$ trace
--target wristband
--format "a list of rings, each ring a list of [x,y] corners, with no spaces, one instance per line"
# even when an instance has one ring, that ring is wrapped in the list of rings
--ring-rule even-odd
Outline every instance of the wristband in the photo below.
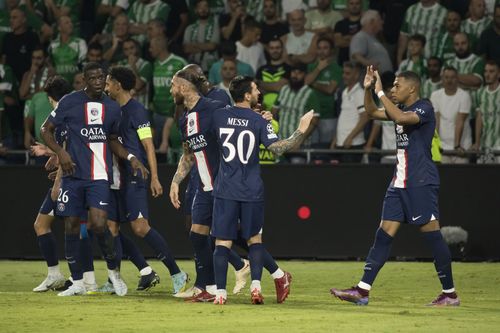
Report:
[[[383,96],[385,96],[384,90],[383,92],[382,90],[378,92],[377,95],[379,99]]]
[[[128,160],[130,161],[131,159],[135,157],[136,156],[132,154],[128,154],[127,159]]]

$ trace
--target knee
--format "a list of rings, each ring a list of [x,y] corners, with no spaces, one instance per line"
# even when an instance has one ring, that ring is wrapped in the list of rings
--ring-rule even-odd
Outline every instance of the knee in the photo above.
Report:
[[[78,220],[68,220],[66,221],[65,222],[65,233],[68,234],[80,234],[80,224]]]
[[[149,232],[150,228],[148,221],[144,219],[139,219],[132,222],[131,223],[131,227],[135,235],[136,234],[138,236],[142,238],[144,238],[148,232]]]
[[[192,224],[191,227],[191,232],[192,232],[203,235],[209,235],[210,228],[208,226],[196,224]]]
[[[247,241],[248,246],[250,246],[254,244],[258,244],[262,243],[262,235],[260,234],[258,234],[253,236],[249,239]]]
[[[113,236],[118,236],[120,230],[119,225],[118,223],[110,222],[108,220],[107,226],[108,224],[108,228]]]

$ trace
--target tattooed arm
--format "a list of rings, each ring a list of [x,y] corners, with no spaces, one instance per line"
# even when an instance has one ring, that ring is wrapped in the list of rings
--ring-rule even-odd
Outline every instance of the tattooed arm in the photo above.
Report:
[[[302,116],[297,130],[292,134],[289,138],[275,142],[267,147],[269,150],[275,154],[280,155],[289,150],[297,146],[303,140],[308,129],[309,128],[314,115],[314,111],[312,110]]]
[[[194,164],[194,155],[188,148],[186,142],[183,145],[183,153],[180,159],[177,170],[172,180],[170,188],[170,197],[172,204],[176,209],[180,209],[179,192],[179,185],[189,173],[191,169]]]

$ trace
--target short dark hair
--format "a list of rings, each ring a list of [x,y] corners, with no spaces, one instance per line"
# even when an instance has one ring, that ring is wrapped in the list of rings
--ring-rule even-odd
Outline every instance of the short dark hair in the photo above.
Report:
[[[485,65],[489,65],[498,67],[499,69],[500,67],[500,66],[499,62],[493,59],[490,59],[486,61]]]
[[[320,42],[327,42],[330,46],[330,47],[333,51],[334,46],[334,42],[329,38],[324,35],[321,35],[317,40],[316,45],[319,45]]]
[[[395,76],[395,74],[391,71],[388,71],[384,72],[380,75],[382,87],[383,87],[383,90],[386,90],[392,87],[394,82]]]
[[[411,36],[410,35],[409,40],[411,40],[416,41],[421,43],[423,47],[426,43],[426,37],[424,35],[420,34],[415,34]]]
[[[100,69],[104,71],[103,67],[99,63],[95,62],[90,62],[84,65],[83,69],[84,76],[86,76],[89,71],[94,70]]]
[[[135,86],[136,82],[136,77],[134,73],[130,68],[123,66],[113,66],[109,71],[108,75],[112,79],[118,82],[124,90],[128,91],[132,90]]]
[[[359,63],[352,61],[346,61],[343,63],[343,67],[347,67],[358,71],[361,71],[361,65],[360,67]]]
[[[400,73],[395,76],[399,78],[403,78],[406,80],[412,81],[418,85],[420,86],[421,82],[421,80],[419,76],[415,72],[409,71],[404,71]]]
[[[88,50],[98,50],[102,52],[103,50],[103,48],[101,44],[97,42],[94,42],[90,44],[89,43]]]
[[[46,50],[41,44],[37,44],[33,49],[31,54],[32,54],[36,51],[42,51],[45,57],[47,55],[47,51]]]
[[[251,93],[252,89],[252,82],[254,82],[253,78],[248,76],[244,76],[238,75],[230,82],[229,89],[232,98],[233,98],[234,102],[238,103],[243,102],[246,93]]]
[[[270,40],[269,41],[267,45],[268,45],[272,42],[279,42],[283,48],[283,41],[275,35],[274,35],[272,39]]]
[[[250,29],[261,29],[262,31],[262,25],[251,16],[247,16],[244,20],[244,24],[243,22],[244,28],[245,30]]]
[[[221,56],[236,56],[237,52],[237,48],[235,42],[228,40],[226,41],[222,41],[219,46],[219,51]]]
[[[306,64],[301,62],[298,62],[290,66],[290,72],[294,70],[299,70],[307,73],[307,66]]]
[[[60,75],[55,75],[48,78],[45,84],[44,89],[48,96],[54,100],[59,101],[64,95],[68,94],[72,91],[72,87],[70,83]]]
[[[439,63],[439,67],[442,67],[443,63],[441,58],[436,56],[432,56],[428,58],[427,62],[428,64],[430,60],[434,60],[438,62]]]
[[[456,73],[457,74],[458,74],[458,70],[455,67],[451,66],[445,66],[442,70],[443,74],[445,70],[446,71],[452,71]]]

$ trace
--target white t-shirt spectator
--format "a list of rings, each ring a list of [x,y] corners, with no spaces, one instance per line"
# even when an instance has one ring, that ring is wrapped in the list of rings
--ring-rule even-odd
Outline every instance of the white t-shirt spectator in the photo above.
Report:
[[[307,53],[315,34],[306,30],[301,36],[295,36],[292,31],[286,35],[287,37],[285,47],[289,55],[293,54],[294,55],[299,55]]]
[[[471,104],[471,98],[468,92],[460,88],[458,88],[456,93],[452,96],[446,95],[444,88],[442,88],[432,93],[431,99],[435,112],[439,114],[439,127],[438,132],[440,137],[442,150],[452,150],[455,146],[455,136],[456,120],[458,113],[470,114]],[[472,141],[471,131],[468,116],[465,121],[460,146],[466,149],[470,148]]]
[[[237,60],[247,63],[252,67],[255,74],[258,68],[267,63],[266,62],[263,45],[259,42],[258,42],[249,47],[245,46],[239,41],[236,42],[237,52]]]
[[[336,143],[337,146],[343,146],[344,142],[359,121],[359,115],[365,111],[364,104],[364,90],[358,82],[349,90],[347,86],[343,91],[342,96],[341,111],[338,119]],[[362,130],[352,141],[352,146],[365,144],[364,132]]]

